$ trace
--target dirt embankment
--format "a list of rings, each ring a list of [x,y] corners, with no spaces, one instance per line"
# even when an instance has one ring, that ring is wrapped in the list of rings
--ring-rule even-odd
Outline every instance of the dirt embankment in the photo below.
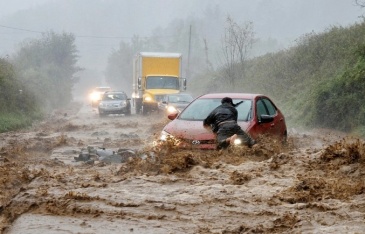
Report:
[[[54,113],[49,119],[26,130],[1,134],[0,157],[0,230],[4,233],[191,233],[362,233],[365,228],[365,184],[365,145],[363,141],[330,131],[320,130],[306,133],[291,131],[287,145],[283,146],[277,142],[262,139],[259,147],[252,149],[243,148],[224,151],[197,151],[179,150],[168,144],[157,150],[151,144],[167,121],[157,116],[111,116],[99,119],[96,111],[86,105],[76,106]],[[104,147],[111,150],[132,149],[140,156],[123,163],[106,163],[102,161],[75,161],[81,150],[88,147]]]

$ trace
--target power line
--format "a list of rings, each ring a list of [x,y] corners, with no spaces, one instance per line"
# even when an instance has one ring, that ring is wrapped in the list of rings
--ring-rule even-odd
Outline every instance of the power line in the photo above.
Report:
[[[17,30],[30,32],[37,33],[43,33],[43,32],[31,30],[19,28],[12,27],[8,26],[0,25],[0,27],[12,29]]]
[[[132,37],[125,37],[109,36],[88,36],[84,35],[76,36],[75,34],[75,37],[80,38],[91,38],[106,39],[128,39]]]
[[[120,36],[97,36],[79,35],[75,35],[76,38],[87,38],[104,39],[130,39],[134,37]],[[32,30],[21,28],[13,27],[2,25],[0,25],[0,27],[16,30],[29,32],[42,34],[45,32]],[[149,37],[138,37],[141,38],[145,38],[143,39],[150,38],[162,38],[175,37],[173,36],[151,36]]]

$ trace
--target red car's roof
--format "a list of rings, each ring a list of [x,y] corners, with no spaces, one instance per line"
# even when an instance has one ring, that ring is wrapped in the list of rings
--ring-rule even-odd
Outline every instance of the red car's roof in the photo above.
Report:
[[[264,96],[261,94],[243,93],[208,93],[210,94],[205,94],[200,96],[199,99],[202,98],[220,98],[229,97],[234,99],[235,98],[252,99],[253,99],[258,96]]]

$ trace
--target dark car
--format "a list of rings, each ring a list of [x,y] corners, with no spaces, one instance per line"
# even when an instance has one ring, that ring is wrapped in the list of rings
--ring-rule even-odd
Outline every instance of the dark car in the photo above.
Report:
[[[163,96],[162,100],[158,103],[158,107],[160,111],[162,111],[166,114],[176,113],[176,112],[180,113],[194,98],[190,94],[184,93],[178,93],[176,94],[168,94]]]
[[[203,120],[208,116],[211,111],[221,104],[222,97],[232,97],[234,104],[243,101],[240,105],[236,107],[238,112],[238,123],[242,129],[249,133],[251,137],[255,139],[264,134],[279,137],[282,141],[286,141],[287,135],[287,130],[284,116],[282,113],[269,97],[259,94],[237,93],[213,93],[203,95],[197,98],[192,102],[180,113],[169,114],[168,118],[172,120],[163,129],[161,133],[160,140],[164,141],[167,138],[175,140],[180,147],[188,148],[213,149],[216,147],[215,136],[213,132],[203,127]]]
[[[128,98],[125,92],[121,91],[109,91],[111,92],[106,92],[104,93],[98,106],[99,115],[102,117],[109,114],[121,114],[130,115],[131,113],[131,109],[130,98]]]

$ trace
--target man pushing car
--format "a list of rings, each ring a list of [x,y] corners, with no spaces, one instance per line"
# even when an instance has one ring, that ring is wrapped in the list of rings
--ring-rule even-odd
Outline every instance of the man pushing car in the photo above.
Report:
[[[217,148],[218,150],[227,148],[230,144],[233,144],[236,139],[240,139],[243,143],[250,147],[257,143],[251,138],[249,134],[244,131],[237,123],[238,115],[236,108],[241,102],[234,104],[232,98],[228,97],[224,97],[221,101],[221,105],[217,107],[204,119],[203,124],[204,128],[210,128],[216,134],[217,144]]]

